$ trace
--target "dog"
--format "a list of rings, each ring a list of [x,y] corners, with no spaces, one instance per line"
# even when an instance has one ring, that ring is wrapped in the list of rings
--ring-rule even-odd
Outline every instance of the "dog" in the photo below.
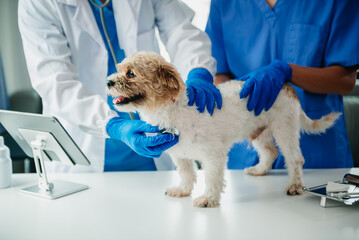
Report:
[[[243,82],[232,80],[218,85],[223,101],[221,110],[215,110],[212,116],[207,112],[200,114],[195,106],[187,106],[188,98],[186,94],[186,87],[175,67],[153,52],[138,52],[127,58],[115,66],[118,72],[109,76],[106,90],[108,94],[114,97],[114,105],[117,110],[123,112],[139,112],[142,120],[161,128],[179,131],[179,142],[166,151],[172,158],[181,179],[179,186],[168,188],[166,194],[172,197],[186,197],[191,195],[196,179],[194,160],[200,161],[205,173],[206,188],[203,195],[195,199],[193,203],[195,207],[217,207],[220,203],[220,198],[225,186],[224,176],[227,160],[227,154],[234,143],[248,139],[259,154],[260,160],[257,165],[245,169],[245,173],[256,176],[265,175],[278,155],[277,145],[284,156],[289,177],[289,183],[285,190],[290,195],[302,194],[304,185],[303,178],[303,167],[304,161],[299,144],[300,130],[313,135],[323,133],[334,124],[340,113],[330,113],[316,121],[308,118],[302,109],[294,88],[288,84],[284,84],[276,100],[271,108],[257,116],[247,110],[247,99],[240,99],[239,95]]]

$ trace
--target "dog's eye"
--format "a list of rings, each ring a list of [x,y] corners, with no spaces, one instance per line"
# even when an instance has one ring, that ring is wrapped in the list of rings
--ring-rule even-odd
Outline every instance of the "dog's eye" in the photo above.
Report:
[[[133,73],[133,71],[132,70],[128,70],[127,75],[129,78],[133,78],[137,76]]]

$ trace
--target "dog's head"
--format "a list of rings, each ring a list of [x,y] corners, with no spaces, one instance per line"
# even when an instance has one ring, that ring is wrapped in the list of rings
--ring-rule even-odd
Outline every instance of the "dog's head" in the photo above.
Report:
[[[179,74],[173,66],[160,56],[152,52],[138,52],[125,59],[119,64],[115,65],[118,72],[109,76],[107,80],[107,93],[114,97],[114,103],[116,108],[120,111],[135,111],[144,108],[148,110],[152,110],[157,108],[168,102],[175,102],[183,92],[184,88],[184,84]]]

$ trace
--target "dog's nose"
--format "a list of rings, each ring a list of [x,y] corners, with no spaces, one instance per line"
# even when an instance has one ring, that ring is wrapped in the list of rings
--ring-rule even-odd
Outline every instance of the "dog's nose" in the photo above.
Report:
[[[109,88],[115,85],[115,82],[111,80],[108,80],[107,83],[107,87]]]

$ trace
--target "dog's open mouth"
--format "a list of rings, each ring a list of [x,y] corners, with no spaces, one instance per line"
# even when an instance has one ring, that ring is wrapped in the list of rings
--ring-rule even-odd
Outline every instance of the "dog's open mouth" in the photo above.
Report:
[[[144,96],[140,95],[135,95],[137,96],[130,97],[126,97],[120,96],[116,97],[113,99],[113,103],[119,105],[127,104],[134,101],[141,99]]]

